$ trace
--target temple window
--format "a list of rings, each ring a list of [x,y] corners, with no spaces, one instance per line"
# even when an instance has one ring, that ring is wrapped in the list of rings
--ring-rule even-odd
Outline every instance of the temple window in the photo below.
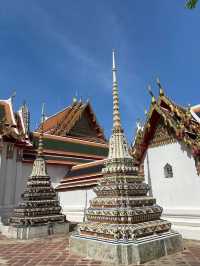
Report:
[[[172,178],[173,176],[173,171],[172,167],[168,162],[164,167],[164,177],[167,178]]]

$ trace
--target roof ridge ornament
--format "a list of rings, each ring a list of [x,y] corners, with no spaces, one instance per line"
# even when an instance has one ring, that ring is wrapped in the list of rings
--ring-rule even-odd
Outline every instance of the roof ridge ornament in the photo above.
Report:
[[[73,104],[79,103],[78,102],[78,91],[76,89],[75,96],[73,98]]]
[[[14,89],[13,91],[9,99],[10,99],[12,104],[13,104],[14,99],[16,96],[16,91]]]
[[[156,103],[156,100],[152,90],[152,88],[150,84],[147,86],[147,91],[148,91],[151,97],[151,103],[154,104]]]
[[[156,82],[159,88],[159,95],[162,96],[164,95],[164,90],[161,84],[159,77],[157,77],[156,80]]]

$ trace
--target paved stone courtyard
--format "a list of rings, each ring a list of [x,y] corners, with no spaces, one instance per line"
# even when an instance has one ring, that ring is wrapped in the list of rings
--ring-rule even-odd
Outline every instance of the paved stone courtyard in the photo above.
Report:
[[[77,266],[111,266],[113,265],[103,263],[99,261],[90,260],[86,258],[82,258],[78,256],[69,253],[69,247],[68,236],[52,237],[40,240],[19,241],[7,239],[0,234],[0,265],[10,265],[23,266],[21,265],[32,266],[37,265],[44,266],[48,265]],[[181,253],[162,258],[162,259],[144,264],[146,266],[168,266],[166,265],[175,266],[200,266],[200,241],[184,241],[185,246],[185,250]]]

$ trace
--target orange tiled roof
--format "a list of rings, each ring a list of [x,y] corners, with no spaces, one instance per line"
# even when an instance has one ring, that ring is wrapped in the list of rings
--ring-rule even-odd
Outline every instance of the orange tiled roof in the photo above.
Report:
[[[68,115],[70,110],[70,106],[67,107],[61,111],[53,115],[46,119],[44,123],[43,124],[43,129],[45,133],[51,133],[52,130],[56,128],[59,124],[65,117],[66,116]],[[41,124],[40,127],[41,129]]]
[[[63,136],[70,135],[71,130],[72,130],[75,125],[80,119],[84,112],[84,111],[87,112],[90,118],[91,123],[93,124],[93,128],[96,133],[96,139],[98,139],[104,142],[106,141],[102,128],[101,128],[96,119],[96,117],[89,102],[83,104],[80,100],[80,102],[75,102],[70,106],[67,107],[61,111],[50,117],[46,119],[44,123],[40,125],[38,131],[40,131],[42,126],[45,133],[47,133],[53,135]],[[90,140],[93,137],[89,137]]]

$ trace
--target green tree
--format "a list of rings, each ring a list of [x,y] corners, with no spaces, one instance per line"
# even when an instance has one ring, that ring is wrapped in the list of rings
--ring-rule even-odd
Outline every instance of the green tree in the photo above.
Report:
[[[186,3],[186,8],[190,9],[194,9],[195,8],[198,1],[199,0],[187,0]]]

